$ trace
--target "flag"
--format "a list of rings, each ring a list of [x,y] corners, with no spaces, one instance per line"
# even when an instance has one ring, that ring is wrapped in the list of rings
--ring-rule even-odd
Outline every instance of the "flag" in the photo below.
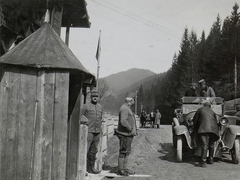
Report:
[[[101,50],[101,44],[100,40],[101,36],[101,32],[100,30],[99,35],[98,43],[96,55],[96,59],[99,61]]]

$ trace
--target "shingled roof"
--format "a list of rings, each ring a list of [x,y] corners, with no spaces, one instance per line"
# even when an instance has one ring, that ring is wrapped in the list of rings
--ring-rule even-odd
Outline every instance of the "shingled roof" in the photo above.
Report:
[[[94,77],[91,73],[87,71],[81,63],[53,29],[49,23],[45,23],[45,24],[32,34],[25,39],[20,43],[12,49],[2,56],[0,58],[0,64],[8,64],[24,66],[30,67],[41,68],[70,69],[68,70],[76,71],[82,73],[82,72]]]

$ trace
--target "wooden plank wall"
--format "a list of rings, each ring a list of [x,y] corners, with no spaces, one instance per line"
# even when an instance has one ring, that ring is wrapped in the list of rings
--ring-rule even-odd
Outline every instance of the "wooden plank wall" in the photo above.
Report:
[[[52,179],[57,180],[66,179],[67,156],[67,141],[68,131],[67,125],[68,113],[69,91],[68,92],[69,86],[69,73],[67,72],[63,73],[59,72],[60,73],[56,73],[56,79],[55,83],[56,87],[58,87],[57,91],[55,91],[55,101],[54,116],[54,120],[53,141],[53,154]]]
[[[20,76],[21,80],[19,94],[20,92],[19,101],[19,131],[17,132],[18,136],[18,153],[17,169],[16,167],[17,172],[17,176],[19,179],[23,179],[27,177],[31,177],[30,171],[31,167],[32,150],[33,146],[32,147],[33,141],[33,131],[36,107],[36,88],[37,77],[36,79],[37,72],[33,70],[29,70],[27,74],[21,73]]]
[[[1,179],[26,180],[26,179],[43,180],[55,180],[66,179],[67,147],[67,123],[68,115],[69,73],[51,70],[43,70],[38,72],[29,68],[21,68],[12,66],[4,67],[4,73],[1,79],[0,86],[0,159],[0,169]]]
[[[77,168],[78,164],[77,160],[78,154],[78,150],[79,144],[78,146],[79,138],[79,119],[80,107],[82,99],[82,87],[80,83],[79,85],[80,79],[75,79],[74,77],[70,77],[71,81],[70,82],[70,90],[69,95],[70,93],[69,102],[69,111],[68,130],[68,146],[67,155],[68,153],[67,162],[67,179],[70,180],[76,180],[77,176]]]
[[[2,100],[1,108],[2,110],[1,115],[2,113],[1,120],[2,125],[1,138],[1,178],[4,179],[16,179],[17,171],[16,167],[17,165],[17,156],[18,146],[17,148],[18,140],[17,142],[18,123],[19,114],[17,113],[18,111],[18,106],[17,106],[19,94],[17,90],[19,88],[20,84],[19,72],[15,69],[13,68],[9,68],[7,72],[5,72],[1,82],[2,85],[3,83],[3,87],[1,87],[1,102]]]

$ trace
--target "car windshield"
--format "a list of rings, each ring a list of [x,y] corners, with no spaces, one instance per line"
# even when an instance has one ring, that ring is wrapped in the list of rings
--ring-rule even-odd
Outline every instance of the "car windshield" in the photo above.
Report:
[[[188,104],[202,104],[200,103],[204,100],[210,100],[216,104],[222,104],[223,102],[223,98],[219,97],[182,97],[182,103],[185,104],[185,103]]]
[[[201,104],[202,100],[206,100],[206,97],[183,97],[182,100],[182,112],[183,114],[187,114],[191,112],[196,111],[204,105]],[[223,103],[223,98],[219,97],[217,97],[214,99],[214,103],[211,106],[211,108],[216,114],[221,115],[222,115],[223,111],[222,107]]]

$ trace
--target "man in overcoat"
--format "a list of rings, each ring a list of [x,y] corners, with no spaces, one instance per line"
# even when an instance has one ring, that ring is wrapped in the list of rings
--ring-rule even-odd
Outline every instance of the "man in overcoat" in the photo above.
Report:
[[[157,108],[157,111],[155,117],[155,125],[158,127],[156,128],[160,128],[160,124],[161,114]]]
[[[219,133],[218,124],[217,120],[216,115],[212,109],[211,108],[211,103],[206,100],[202,102],[203,106],[203,107],[198,109],[193,118],[194,130],[197,131],[197,137],[200,143],[201,149],[201,160],[199,166],[202,167],[206,167],[207,157],[207,153],[209,149],[209,153],[208,162],[209,164],[213,164],[214,146],[214,142],[218,140],[219,138]]]
[[[131,107],[134,103],[135,99],[135,93],[130,92],[129,94],[128,92],[125,101],[125,103],[120,107],[119,114],[119,120],[117,130],[116,128],[115,133],[119,139],[119,148],[118,165],[118,169],[117,174],[124,176],[127,176],[135,173],[129,169],[128,168],[128,160],[131,150],[131,146],[133,138],[133,137],[137,135],[137,129],[135,116],[131,109]]]

